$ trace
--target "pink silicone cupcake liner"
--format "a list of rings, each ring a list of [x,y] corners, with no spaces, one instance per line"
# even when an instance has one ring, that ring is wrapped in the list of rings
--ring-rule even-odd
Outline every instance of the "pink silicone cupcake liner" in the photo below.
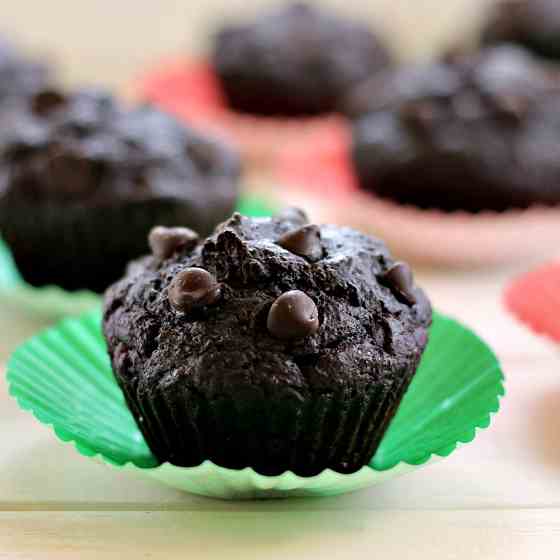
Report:
[[[203,59],[191,61],[184,59],[177,59],[163,63],[140,79],[133,93],[134,97],[150,101],[194,125],[238,145],[246,161],[256,166],[266,166],[271,164],[279,151],[295,142],[317,134],[323,137],[337,137],[347,126],[345,120],[338,116],[296,119],[259,117],[236,112],[229,109],[217,79],[209,63]]]
[[[521,261],[535,261],[558,252],[558,240],[560,236],[560,207],[534,207],[524,210],[513,210],[501,213],[493,212],[473,213],[426,210],[380,198],[359,188],[351,163],[348,151],[350,140],[348,130],[339,130],[338,135],[323,136],[319,135],[285,148],[278,157],[275,168],[276,197],[281,204],[301,205],[309,210],[317,221],[353,226],[363,231],[381,237],[399,257],[423,264],[462,267],[507,264]]]
[[[528,273],[513,281],[506,290],[504,299],[507,308],[519,319],[537,333],[547,336],[560,343],[560,262],[552,262]]]

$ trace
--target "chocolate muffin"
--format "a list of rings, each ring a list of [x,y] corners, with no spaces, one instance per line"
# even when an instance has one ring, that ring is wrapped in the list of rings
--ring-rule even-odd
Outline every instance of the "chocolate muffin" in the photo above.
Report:
[[[482,44],[491,44],[507,42],[521,45],[531,50],[538,55],[552,59],[560,59],[560,2],[556,0],[501,0],[493,8],[482,33]]]
[[[87,289],[100,292],[124,274],[127,262],[145,253],[147,249],[145,238],[155,223],[170,226],[187,224],[206,234],[232,213],[236,201],[240,168],[237,156],[225,147],[190,130],[171,117],[147,106],[127,110],[106,93],[89,91],[66,94],[46,89],[25,100],[6,104],[0,114],[0,171],[0,233],[11,248],[16,263],[25,280],[35,286],[54,284],[69,290]]]
[[[542,64],[521,48],[506,45],[485,50],[473,55],[457,56],[444,62],[413,66],[382,75],[357,89],[347,100],[345,110],[354,119],[352,157],[361,187],[379,195],[423,208],[472,211],[491,210],[501,211],[511,208],[524,208],[534,204],[556,204],[560,202],[560,108],[559,81]]]
[[[339,100],[349,89],[391,63],[390,56],[377,37],[364,25],[337,17],[331,13],[298,3],[263,16],[252,24],[225,27],[217,36],[213,56],[213,65],[230,106],[237,111],[261,115],[302,116],[329,113],[335,109]]]
[[[432,311],[424,292],[415,286],[408,265],[394,262],[383,242],[343,227],[310,225],[302,211],[290,210],[275,218],[250,219],[237,214],[217,228],[210,238],[199,240],[190,229],[180,232],[157,228],[149,236],[154,254],[132,264],[125,278],[106,291],[103,327],[115,375],[137,422],[157,460],[181,466],[196,466],[206,460],[234,469],[249,467],[265,475],[277,475],[289,470],[301,476],[312,476],[327,468],[344,473],[354,472],[370,462],[415,372],[426,344]]]
[[[10,99],[32,94],[47,86],[52,78],[52,72],[47,63],[43,61],[31,59],[20,53],[16,47],[4,37],[0,37],[0,103]]]

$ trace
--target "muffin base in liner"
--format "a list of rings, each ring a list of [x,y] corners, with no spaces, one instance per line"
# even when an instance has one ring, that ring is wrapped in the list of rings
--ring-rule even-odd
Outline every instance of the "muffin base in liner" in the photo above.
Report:
[[[306,208],[316,221],[350,226],[381,238],[399,258],[423,264],[459,267],[511,264],[523,260],[532,262],[557,253],[557,240],[560,236],[560,206],[546,207],[536,205],[527,209],[513,209],[503,212],[488,211],[473,213],[459,211],[447,212],[435,209],[425,209],[397,203],[361,189],[355,176],[348,151],[350,137],[348,131],[335,138],[322,138],[318,135],[283,150],[276,160],[273,182],[281,185],[271,190],[279,204],[290,204]]]
[[[517,318],[531,328],[534,332],[548,337],[556,342],[560,342],[560,262],[551,262],[521,276],[513,281],[506,289],[504,296],[505,305]]]
[[[233,194],[230,200],[224,202],[215,208],[199,209],[193,203],[173,198],[120,203],[103,206],[44,204],[37,205],[6,202],[0,210],[0,222],[3,236],[11,251],[18,270],[26,282],[35,286],[54,284],[70,291],[86,288],[91,291],[100,293],[124,274],[128,262],[146,253],[148,233],[154,225],[177,226],[187,225],[202,235],[209,234],[211,229],[207,224],[216,224],[228,217],[234,210],[235,200]]]
[[[39,287],[34,286],[24,281],[20,272],[8,247],[0,237],[0,305],[20,309],[33,315],[55,320],[70,315],[76,315],[86,311],[99,304],[100,298],[98,294],[87,290],[69,291],[55,285],[49,284]],[[240,197],[236,208],[245,215],[258,216],[268,216],[274,212],[274,206],[265,198],[251,194],[245,194]],[[45,253],[39,251],[36,245],[32,250],[38,253],[33,263],[28,263],[31,269],[40,268],[44,262],[52,259],[53,255],[48,246],[44,246]],[[149,251],[145,234],[138,238],[140,253]],[[123,231],[130,232],[127,222],[125,231],[122,220],[115,220],[113,215],[113,225]],[[106,233],[110,234],[109,224],[110,216],[104,215],[102,225]],[[99,241],[96,233],[86,231],[79,227],[76,232],[86,235],[92,235]],[[77,251],[80,247],[77,236],[71,236],[71,242]],[[134,217],[129,213],[127,217],[129,221]],[[80,257],[81,263],[84,259],[83,253]],[[33,225],[30,221],[29,226]],[[32,238],[38,235],[34,234]]]
[[[500,397],[504,394],[503,375],[495,355],[475,334],[451,319],[435,313],[429,343],[417,372],[400,406],[373,459],[354,474],[341,474],[328,469],[315,476],[301,477],[288,471],[276,476],[263,476],[248,468],[237,470],[220,467],[207,460],[195,467],[177,467],[167,463],[158,465],[136,424],[112,373],[100,327],[101,311],[92,311],[79,318],[68,319],[32,338],[15,351],[8,365],[7,375],[10,393],[23,409],[32,411],[39,421],[52,426],[57,436],[64,441],[73,442],[81,455],[98,458],[108,464],[155,479],[169,486],[201,495],[223,498],[248,498],[300,496],[329,496],[355,490],[391,479],[453,452],[458,444],[472,442],[477,430],[488,427],[492,414],[498,411]]]
[[[78,315],[99,305],[101,300],[99,295],[89,291],[80,291],[68,292],[57,286],[34,287],[25,283],[18,271],[10,251],[0,237],[0,307],[21,310],[35,317],[56,320],[69,315]]]
[[[239,470],[249,466],[257,473],[268,476],[276,476],[288,471],[303,477],[315,476],[327,468],[346,474],[355,472],[368,462],[377,448],[395,413],[414,373],[410,367],[408,372],[399,372],[390,383],[372,383],[370,387],[348,387],[337,392],[308,395],[302,400],[289,388],[250,386],[234,391],[218,390],[218,394],[206,395],[197,389],[186,386],[181,378],[171,377],[163,384],[128,383],[126,376],[116,375],[127,402],[150,448],[159,461],[185,467],[198,466],[206,459],[222,467]]]
[[[218,80],[209,62],[205,60],[176,59],[164,62],[139,79],[131,89],[131,96],[137,99],[149,101],[183,119],[189,123],[235,144],[249,164],[257,168],[270,166],[284,146],[291,145],[304,139],[318,135],[323,138],[337,138],[348,126],[344,118],[335,115],[320,117],[296,118],[255,116],[234,111],[229,108]]]

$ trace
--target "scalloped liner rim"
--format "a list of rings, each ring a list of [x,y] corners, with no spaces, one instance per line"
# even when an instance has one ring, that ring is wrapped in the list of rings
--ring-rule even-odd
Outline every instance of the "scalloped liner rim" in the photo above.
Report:
[[[476,437],[479,431],[486,429],[491,425],[493,416],[499,412],[501,399],[505,396],[505,379],[500,367],[499,390],[488,412],[467,428],[461,436],[455,442],[423,456],[414,462],[400,461],[381,469],[377,469],[372,466],[373,458],[369,464],[363,466],[379,473],[387,472],[402,466],[420,467],[436,457],[443,458],[447,457],[453,453],[459,445],[471,443]],[[59,435],[59,428],[55,423],[43,421],[30,403],[13,393],[10,380],[11,363],[14,355],[11,356],[6,369],[6,376],[8,383],[9,393],[17,402],[21,409],[32,413],[35,418],[42,424],[49,427],[60,442],[72,444],[78,453],[84,457],[101,460],[104,464],[120,469],[131,468],[146,471],[154,471],[166,465],[187,471],[192,469],[196,469],[205,464],[209,464],[223,470],[236,473],[252,471],[255,475],[267,477],[258,473],[249,467],[237,470],[219,466],[208,460],[195,467],[178,467],[166,462],[154,467],[144,467],[136,465],[133,461],[127,461],[123,463],[116,462],[100,453],[89,454],[80,449],[80,444],[73,438],[65,439]],[[309,480],[315,477],[300,477],[291,471],[286,471],[277,477],[290,476],[303,480]],[[345,476],[330,469],[326,469],[318,475],[328,472],[341,476]],[[499,359],[495,358],[499,367]],[[450,319],[445,315],[441,315],[445,318]],[[47,328],[43,332],[51,329]]]
[[[97,460],[106,465],[122,470],[127,469],[138,470],[148,472],[157,470],[167,466],[183,470],[187,472],[205,465],[209,465],[224,471],[235,473],[250,472],[260,477],[273,479],[288,476],[304,481],[312,479],[325,473],[331,473],[338,476],[352,476],[359,472],[344,475],[330,469],[326,469],[313,477],[302,477],[288,470],[279,475],[271,477],[258,473],[249,467],[237,470],[219,466],[208,460],[194,467],[178,467],[167,462],[153,467],[141,467],[130,461],[120,464],[99,453],[89,454],[80,449],[80,444],[74,439],[64,439],[57,431],[57,426],[53,423],[43,421],[37,414],[35,410],[22,399],[13,395],[10,389],[10,394],[18,403],[22,410],[30,412],[38,422],[51,429],[57,440],[63,443],[72,445],[80,455],[89,459]],[[479,420],[473,427],[469,428],[469,434],[461,437],[453,444],[451,449],[439,450],[422,457],[422,461],[414,462],[400,461],[385,469],[375,469],[369,464],[363,467],[379,473],[384,473],[403,467],[420,467],[435,459],[442,459],[451,455],[458,447],[470,443],[475,439],[479,432],[490,427],[493,417],[498,413],[501,399],[505,396],[505,391],[502,376],[501,389],[501,394],[497,395],[495,404],[497,408],[486,415],[483,421]]]

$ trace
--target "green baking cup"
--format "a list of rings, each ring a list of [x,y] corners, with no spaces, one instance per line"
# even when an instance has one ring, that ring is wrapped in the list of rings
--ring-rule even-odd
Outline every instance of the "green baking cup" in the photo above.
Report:
[[[28,284],[21,278],[7,246],[0,238],[0,306],[7,306],[16,307],[39,317],[56,320],[71,315],[78,315],[99,305],[100,301],[100,295],[87,291],[69,292],[56,286],[34,287]],[[237,210],[245,215],[259,217],[271,215],[274,211],[271,204],[261,197],[253,195],[243,195],[239,201]]]
[[[158,466],[124,401],[124,397],[113,376],[100,326],[101,312],[97,309],[77,318],[68,319],[32,338],[17,349],[9,362],[7,375],[10,393],[23,409],[32,411],[39,421],[52,426],[59,439],[73,443],[80,454],[99,459],[115,467],[150,477],[175,488],[202,495],[223,498],[246,498],[335,495],[383,482],[452,453],[459,444],[472,442],[478,429],[489,427],[491,414],[498,411],[500,398],[504,393],[502,372],[494,353],[474,333],[450,318],[435,313],[428,346],[419,368],[395,418],[371,463],[352,475],[339,474],[328,469],[316,476],[305,478],[289,472],[273,477],[260,475],[251,469],[235,470],[220,467],[209,461],[193,468],[177,467],[167,463]]]

